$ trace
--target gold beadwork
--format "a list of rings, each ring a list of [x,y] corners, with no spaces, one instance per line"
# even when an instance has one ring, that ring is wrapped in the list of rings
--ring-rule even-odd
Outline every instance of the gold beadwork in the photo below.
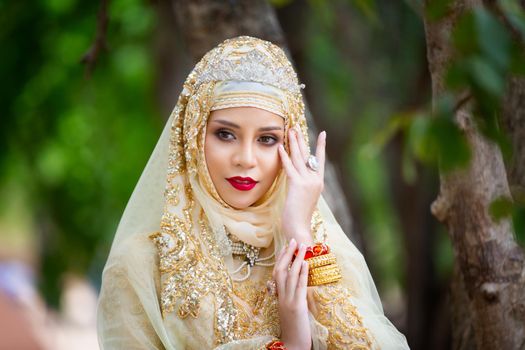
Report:
[[[327,237],[327,232],[321,215],[320,214],[319,210],[316,208],[312,216],[311,225],[311,229],[312,235],[314,238],[315,242],[326,243]]]
[[[243,301],[244,305],[236,303],[238,314],[238,339],[247,339],[264,335],[271,335],[278,338],[280,331],[280,326],[278,308],[278,302],[276,297],[268,294],[266,288],[266,281],[271,278],[272,269],[268,268],[264,278],[257,282],[250,280],[239,282],[234,282],[234,292],[237,297]],[[248,309],[245,305],[249,305]]]
[[[316,319],[327,328],[329,332],[328,339],[328,350],[346,349],[361,350],[367,350],[372,349],[372,340],[367,329],[363,324],[362,319],[356,308],[351,302],[352,296],[348,289],[337,285],[328,285],[316,287],[313,292],[313,298],[317,307]]]

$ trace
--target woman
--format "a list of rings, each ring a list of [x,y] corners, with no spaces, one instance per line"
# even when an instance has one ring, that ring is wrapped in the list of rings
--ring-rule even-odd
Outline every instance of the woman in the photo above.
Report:
[[[341,230],[322,197],[326,133],[321,133],[317,141],[316,156],[310,156],[302,95],[296,74],[282,50],[269,42],[246,36],[227,40],[204,56],[187,78],[177,104],[127,206],[118,228],[104,272],[99,305],[99,341],[104,349],[406,349],[406,340],[385,317],[374,285],[362,256]]]

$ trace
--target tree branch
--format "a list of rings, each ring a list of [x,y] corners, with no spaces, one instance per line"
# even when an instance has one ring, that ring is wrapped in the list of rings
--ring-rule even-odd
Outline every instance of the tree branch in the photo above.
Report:
[[[488,9],[497,17],[501,20],[503,24],[509,31],[516,41],[518,41],[523,48],[525,48],[525,38],[522,34],[520,30],[514,26],[514,25],[508,17],[504,10],[500,7],[499,1],[495,0],[483,0],[483,2]],[[522,1],[522,8],[524,5],[524,1]]]
[[[108,26],[109,21],[109,17],[107,13],[108,6],[109,0],[101,0],[101,5],[97,17],[97,27],[95,40],[91,46],[88,50],[83,56],[80,62],[86,65],[86,69],[85,73],[86,77],[90,76],[93,70],[100,53],[103,49],[107,49],[106,34]]]

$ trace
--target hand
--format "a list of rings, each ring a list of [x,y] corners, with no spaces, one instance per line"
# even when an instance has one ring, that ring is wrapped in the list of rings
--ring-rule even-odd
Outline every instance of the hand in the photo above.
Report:
[[[304,260],[306,248],[305,244],[300,245],[299,251],[295,260],[291,263],[292,257],[297,247],[297,242],[292,238],[288,247],[284,247],[276,258],[273,274],[273,278],[277,287],[277,291],[281,329],[281,340],[285,345],[288,350],[306,350],[311,348],[311,333],[308,314],[307,293],[308,265]]]
[[[286,171],[288,184],[288,190],[282,215],[282,228],[287,238],[294,238],[298,241],[309,245],[314,244],[310,230],[311,219],[319,198],[324,187],[324,172],[325,160],[326,132],[322,132],[318,135],[316,150],[316,156],[319,164],[319,168],[317,172],[310,169],[306,165],[309,154],[305,141],[302,134],[298,128],[290,128],[289,133],[289,137],[290,157],[286,152],[283,146],[279,146],[279,152],[282,162],[283,167]]]

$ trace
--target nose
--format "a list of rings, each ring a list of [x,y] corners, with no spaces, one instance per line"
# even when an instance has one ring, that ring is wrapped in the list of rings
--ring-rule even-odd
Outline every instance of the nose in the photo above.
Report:
[[[256,157],[254,147],[251,142],[242,142],[239,146],[235,152],[233,161],[236,166],[240,166],[244,168],[252,168],[256,166]]]

